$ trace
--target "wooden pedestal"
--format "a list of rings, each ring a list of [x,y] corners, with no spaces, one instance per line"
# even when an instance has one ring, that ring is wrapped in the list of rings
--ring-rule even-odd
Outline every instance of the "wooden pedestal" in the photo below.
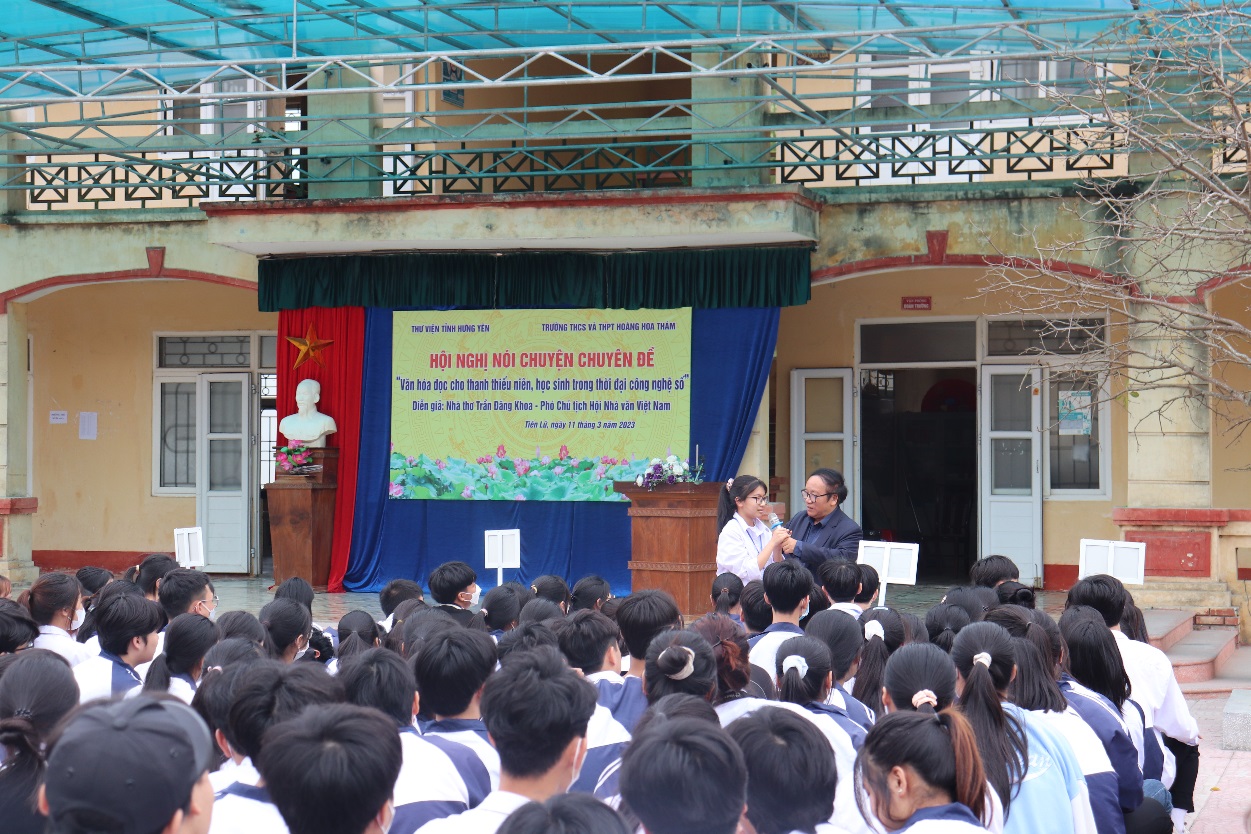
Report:
[[[716,575],[716,553],[718,534],[716,519],[719,491],[725,488],[724,483],[683,484],[663,485],[650,492],[632,482],[614,482],[614,490],[627,496],[631,502],[632,559],[629,564],[632,574],[632,590],[659,589],[672,594],[684,616],[699,616],[711,610],[711,587]]]
[[[279,472],[266,488],[275,584],[296,576],[306,579],[314,588],[323,589],[327,586],[330,569],[339,449],[313,449],[312,462],[322,466],[321,471],[303,475]]]

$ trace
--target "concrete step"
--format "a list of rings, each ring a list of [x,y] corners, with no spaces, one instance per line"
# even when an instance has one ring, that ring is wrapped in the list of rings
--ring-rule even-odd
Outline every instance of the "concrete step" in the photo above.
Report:
[[[1212,680],[1237,648],[1238,630],[1230,628],[1214,628],[1207,630],[1193,631],[1182,638],[1166,652],[1172,664],[1178,683],[1194,683]]]
[[[1149,577],[1144,585],[1128,587],[1138,608],[1200,609],[1232,607],[1232,595],[1228,586],[1220,581]]]
[[[1251,646],[1242,646],[1234,651],[1212,679],[1204,681],[1180,683],[1183,694],[1188,698],[1225,698],[1234,690],[1251,689]]]
[[[1165,652],[1193,630],[1194,611],[1174,609],[1154,608],[1142,611],[1151,644]]]

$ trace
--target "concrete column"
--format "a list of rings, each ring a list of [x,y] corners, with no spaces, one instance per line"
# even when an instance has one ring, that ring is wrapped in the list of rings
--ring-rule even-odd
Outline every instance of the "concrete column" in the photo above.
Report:
[[[342,155],[354,152],[369,153],[378,149],[361,138],[373,136],[373,121],[368,118],[351,119],[324,125],[317,122],[318,117],[355,115],[380,112],[372,99],[375,94],[367,88],[368,80],[357,73],[337,68],[312,75],[308,83],[309,89],[342,89],[343,93],[334,95],[309,95],[308,100],[310,129],[314,131],[314,143],[308,147],[310,182],[308,195],[310,199],[343,199],[381,196],[382,190],[376,166],[380,164],[380,158],[371,158],[372,166],[359,159],[344,159]],[[351,179],[370,175],[375,179],[368,183]],[[317,145],[334,142],[320,154]]]
[[[0,223],[8,223],[13,216],[27,210],[27,191],[23,189],[7,190],[0,190]],[[25,163],[26,159],[25,155],[13,154],[11,149],[20,136],[12,132],[5,132],[0,138],[0,158],[7,164]],[[0,169],[0,181],[7,182],[19,180],[18,172],[11,168]],[[0,114],[0,122],[13,121],[8,117]]]
[[[37,506],[37,500],[27,495],[28,388],[27,384],[28,354],[25,305],[9,304],[6,313],[0,315],[0,479],[4,492],[0,500],[0,572],[16,584],[30,584],[39,572],[32,562],[32,518]]]
[[[1185,380],[1172,380],[1178,373],[1170,369],[1157,370],[1152,358],[1185,355],[1190,366],[1201,370],[1207,366],[1206,350],[1200,343],[1188,337],[1180,327],[1161,328],[1144,324],[1135,326],[1137,333],[1131,333],[1131,345],[1141,356],[1131,358],[1129,362],[1140,367],[1134,373],[1136,384],[1157,386],[1127,398],[1129,438],[1128,449],[1128,506],[1135,508],[1208,508],[1212,502],[1210,414],[1204,404],[1186,396]],[[1148,320],[1158,313],[1148,304],[1139,304],[1135,315]]]
[[[756,128],[763,124],[765,108],[758,101],[746,102],[734,100],[749,96],[759,99],[764,90],[764,83],[753,77],[712,77],[692,79],[693,126],[741,124],[744,128]],[[771,181],[768,169],[739,169],[731,167],[735,162],[754,158],[764,150],[763,142],[735,142],[736,134],[717,137],[718,150],[702,144],[692,149],[692,163],[699,169],[692,173],[692,187],[747,186],[765,184]],[[702,67],[712,67],[729,57],[722,53],[701,53],[691,56]],[[750,63],[759,67],[762,59],[757,56],[738,56],[734,64],[741,68]],[[755,130],[738,136],[759,139],[763,136]]]

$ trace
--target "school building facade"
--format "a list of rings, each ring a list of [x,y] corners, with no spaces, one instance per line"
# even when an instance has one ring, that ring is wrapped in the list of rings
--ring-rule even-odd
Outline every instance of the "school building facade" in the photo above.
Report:
[[[916,55],[884,61],[859,33],[863,50],[828,60],[826,76],[813,81],[794,67],[800,54],[762,42],[685,55],[653,54],[651,67],[614,86],[601,78],[621,59],[605,47],[571,70],[552,68],[558,49],[533,56],[544,67],[529,86],[508,77],[528,61],[519,52],[471,61],[419,57],[322,65],[305,55],[300,75],[273,63],[236,74],[238,59],[202,58],[220,81],[111,101],[109,89],[30,93],[6,116],[4,213],[0,218],[0,392],[1,570],[21,581],[35,571],[98,564],[121,570],[144,552],[171,550],[173,528],[205,529],[210,571],[255,574],[265,549],[260,487],[272,478],[275,423],[292,405],[276,401],[278,315],[257,310],[257,263],[266,257],[379,252],[689,249],[797,244],[811,248],[811,299],[781,311],[774,368],[741,470],[770,480],[777,500],[797,508],[806,471],[832,465],[848,477],[850,511],[870,536],[921,543],[923,575],[950,582],[981,554],[1005,552],[1020,564],[1024,580],[1059,589],[1075,580],[1081,538],[1147,541],[1148,605],[1183,599],[1182,590],[1225,595],[1251,573],[1251,450],[1218,414],[1190,410],[1154,420],[1158,400],[1124,396],[1049,334],[1054,326],[988,285],[1005,263],[1028,275],[1043,243],[1081,235],[1081,181],[1134,177],[1133,159],[1106,153],[1097,166],[1075,166],[1055,121],[1023,122],[983,92],[990,83],[1044,83],[1060,61],[978,57],[928,68]],[[900,147],[963,117],[969,135],[1027,138],[1031,153],[987,152],[976,173],[959,165],[976,152]],[[1233,278],[1181,301],[1251,326],[1251,289]],[[1126,324],[1107,310],[1074,307],[1066,313],[1095,339]],[[508,132],[527,119],[547,125],[548,135],[522,147]],[[492,113],[508,113],[515,124],[477,126]],[[825,133],[806,126],[797,115],[819,114]],[[938,24],[914,38],[950,37]],[[1077,262],[1059,267],[1093,272],[1100,264]],[[963,93],[955,116],[948,89]]]

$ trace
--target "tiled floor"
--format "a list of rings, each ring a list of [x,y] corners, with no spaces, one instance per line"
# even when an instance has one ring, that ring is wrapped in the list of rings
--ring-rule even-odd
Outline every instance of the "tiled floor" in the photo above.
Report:
[[[258,615],[263,606],[272,599],[272,577],[253,578],[214,578],[215,590],[220,599],[219,611],[245,610]],[[347,612],[358,609],[369,612],[378,619],[382,617],[378,595],[373,593],[365,594],[352,593],[334,594],[318,593],[314,600],[313,613],[315,622],[324,625],[334,625]]]
[[[1225,698],[1188,700],[1188,704],[1200,727],[1200,767],[1195,792],[1196,812],[1188,817],[1189,834],[1244,834],[1250,830],[1247,818],[1251,810],[1251,752],[1223,750],[1221,744],[1222,713],[1226,702]]]

